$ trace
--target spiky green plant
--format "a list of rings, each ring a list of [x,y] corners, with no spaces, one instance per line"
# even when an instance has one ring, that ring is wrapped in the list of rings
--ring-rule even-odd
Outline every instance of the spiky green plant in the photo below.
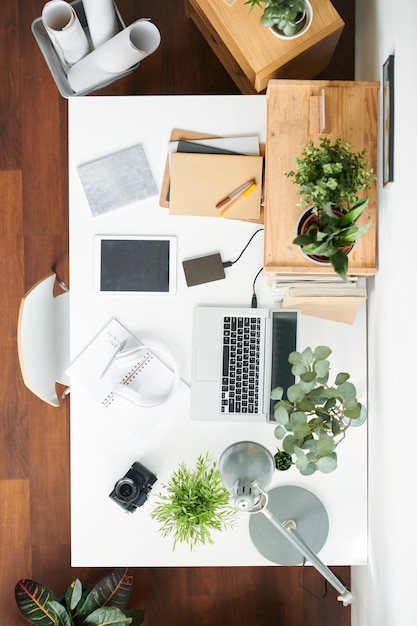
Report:
[[[160,531],[163,536],[173,535],[173,550],[178,543],[186,543],[192,549],[202,544],[213,543],[212,531],[218,531],[225,530],[233,526],[236,510],[230,503],[230,495],[228,491],[223,485],[220,473],[216,463],[210,460],[208,453],[198,457],[195,468],[191,469],[184,463],[180,463],[172,475],[168,483],[163,485],[166,492],[155,494],[156,504],[150,515],[160,524]]]

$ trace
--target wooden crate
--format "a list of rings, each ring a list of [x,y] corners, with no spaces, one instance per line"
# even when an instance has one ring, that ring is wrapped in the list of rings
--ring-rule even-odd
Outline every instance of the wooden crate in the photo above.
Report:
[[[310,139],[318,143],[321,136],[325,135],[333,141],[340,135],[346,140],[351,142],[355,151],[366,149],[370,165],[377,173],[378,82],[273,80],[269,83],[267,93],[267,122],[265,188],[265,247],[264,266],[267,274],[286,275],[325,275],[334,276],[334,271],[330,265],[319,265],[309,260],[292,241],[296,235],[296,224],[303,209],[297,205],[299,198],[296,193],[296,187],[283,173],[295,167],[293,156],[299,156],[303,145]],[[371,228],[357,243],[349,259],[349,276],[369,276],[376,273],[376,239],[377,227],[376,182],[366,194],[370,196],[370,201],[358,224],[372,220]],[[323,104],[325,108],[325,121],[321,113]]]

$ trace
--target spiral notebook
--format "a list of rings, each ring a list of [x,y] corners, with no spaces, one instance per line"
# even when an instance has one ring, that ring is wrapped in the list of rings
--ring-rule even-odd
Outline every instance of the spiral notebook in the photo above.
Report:
[[[182,380],[176,381],[174,371],[160,359],[151,348],[146,347],[116,319],[112,319],[73,362],[67,372],[73,382],[80,384],[103,408],[107,412],[113,414],[138,436],[144,436],[165,416],[167,416],[187,387]],[[122,385],[126,388],[140,393],[144,406],[137,406],[114,392],[118,385]],[[144,347],[135,360],[125,364],[118,362],[116,356],[119,352],[139,347]],[[176,383],[174,393],[170,392]]]

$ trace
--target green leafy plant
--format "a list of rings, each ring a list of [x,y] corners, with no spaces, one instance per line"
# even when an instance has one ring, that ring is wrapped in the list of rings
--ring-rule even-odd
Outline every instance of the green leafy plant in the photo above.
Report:
[[[366,158],[366,151],[352,152],[351,143],[345,141],[339,136],[333,144],[328,137],[321,137],[319,147],[310,140],[301,150],[301,157],[295,156],[296,169],[284,173],[297,187],[297,194],[301,196],[299,205],[309,207],[316,218],[305,231],[298,234],[293,243],[300,246],[305,254],[328,259],[339,276],[346,282],[348,267],[348,251],[369,229],[371,221],[359,227],[357,222],[369,203],[369,197],[358,198],[358,193],[370,188],[375,176]]]
[[[244,3],[250,6],[249,13],[253,10],[255,6],[264,8],[263,14],[261,18],[261,24],[266,27],[270,28],[274,26],[287,36],[292,36],[296,33],[297,27],[297,22],[304,13],[306,7],[305,0],[248,0]]]
[[[308,346],[303,352],[290,352],[288,360],[292,367],[292,373],[300,380],[287,389],[285,400],[283,387],[276,387],[271,393],[271,398],[277,401],[274,408],[274,414],[277,425],[274,436],[283,443],[275,456],[277,469],[286,469],[293,463],[303,475],[309,475],[318,470],[324,473],[332,472],[337,466],[337,457],[336,448],[344,438],[348,427],[361,417],[362,405],[357,399],[355,385],[349,381],[350,374],[342,372],[338,373],[333,384],[329,385],[330,363],[328,359],[332,351],[328,346],[317,346],[314,351]]]
[[[157,502],[150,515],[160,524],[160,530],[164,536],[171,534],[174,540],[173,550],[179,542],[185,542],[192,549],[200,544],[213,543],[211,532],[215,530],[225,530],[233,525],[236,510],[230,503],[230,495],[228,491],[223,485],[217,464],[206,454],[198,457],[195,469],[191,469],[184,463],[180,463],[167,484],[162,486],[166,489],[166,493],[156,494]]]
[[[334,209],[331,205],[326,205],[319,211],[311,210],[318,217],[311,224],[305,232],[300,234],[293,240],[294,244],[299,245],[305,254],[328,258],[335,271],[344,281],[348,281],[348,255],[346,250],[352,247],[355,242],[366,233],[370,226],[371,221],[359,227],[357,221],[364,211],[368,204],[370,198],[363,198],[355,203],[350,210],[343,213]]]
[[[23,579],[18,582],[15,589],[15,597],[18,608],[23,617],[29,622],[41,626],[96,626],[109,623],[113,626],[139,626],[144,620],[144,611],[137,609],[126,609],[133,582],[133,570],[129,568],[119,568],[109,573],[95,585],[84,588],[79,579],[75,579],[68,588],[62,603],[49,588],[32,580]]]
[[[332,205],[339,207],[348,207],[358,201],[358,191],[369,189],[376,177],[366,157],[366,150],[359,152],[352,151],[352,144],[340,136],[332,143],[328,137],[321,137],[318,147],[311,140],[301,147],[301,156],[294,156],[296,168],[284,173],[297,187],[297,194],[301,196],[300,201],[300,206],[306,206],[313,205],[316,210]]]

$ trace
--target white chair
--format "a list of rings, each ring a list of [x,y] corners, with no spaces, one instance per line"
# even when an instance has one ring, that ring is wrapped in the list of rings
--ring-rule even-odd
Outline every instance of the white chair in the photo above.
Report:
[[[62,400],[69,392],[69,378],[66,373],[69,363],[69,291],[65,284],[54,273],[47,276],[31,288],[22,299],[20,307],[18,323],[18,352],[21,371],[25,385],[37,396],[46,402],[56,407],[60,406]],[[58,295],[54,295],[55,282],[65,291]],[[65,387],[63,393],[58,396],[56,386],[57,382]]]

